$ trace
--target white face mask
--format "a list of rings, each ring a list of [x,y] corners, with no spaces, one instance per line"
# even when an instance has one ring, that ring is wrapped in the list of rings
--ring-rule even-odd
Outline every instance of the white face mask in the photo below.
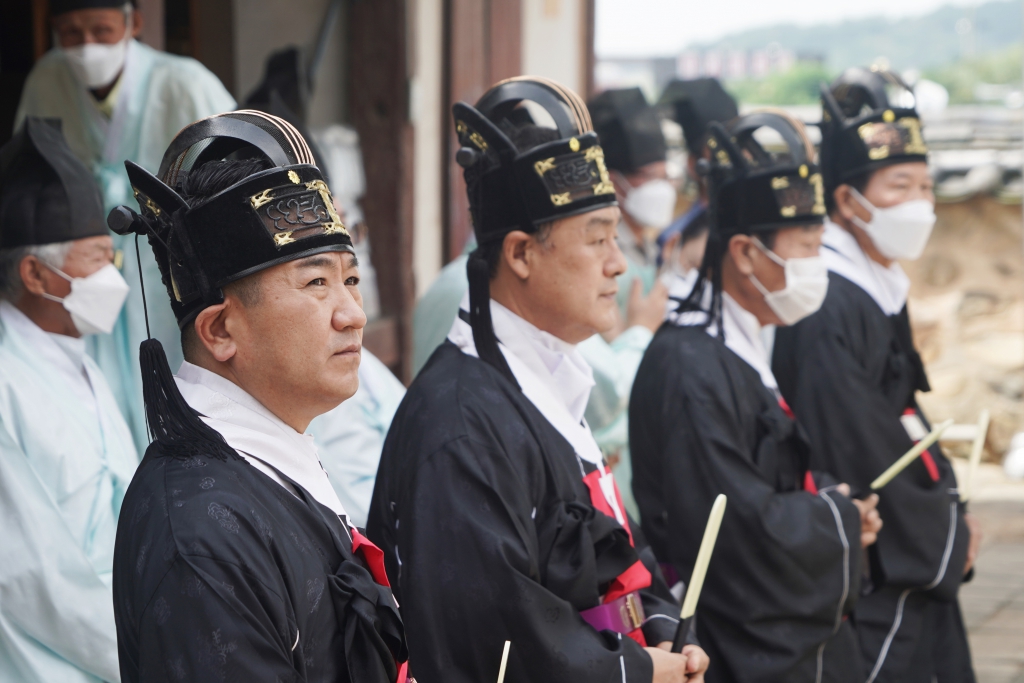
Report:
[[[80,334],[87,335],[111,332],[129,291],[129,287],[113,264],[108,264],[88,277],[82,278],[74,278],[51,266],[46,266],[71,283],[71,293],[63,299],[46,293],[41,294],[44,298],[61,303],[70,314],[76,328]]]
[[[63,49],[72,72],[89,89],[96,89],[110,85],[122,70],[124,66],[129,42],[132,38],[131,33],[132,19],[130,11],[126,11],[126,33],[124,39],[115,44],[90,43]]]
[[[821,256],[783,259],[763,245],[756,236],[752,238],[755,245],[773,261],[785,268],[785,288],[774,292],[769,291],[752,273],[749,277],[751,281],[764,297],[768,305],[784,325],[792,325],[819,310],[826,296],[828,285],[828,273],[826,264]]]
[[[936,217],[932,203],[924,199],[908,201],[888,208],[878,208],[874,206],[855,189],[851,187],[851,193],[861,205],[872,213],[871,222],[866,222],[855,215],[851,219],[867,233],[881,254],[888,259],[898,259],[915,260],[921,256],[936,222]]]
[[[623,203],[623,208],[630,216],[644,227],[661,229],[667,226],[672,220],[677,197],[675,189],[667,179],[652,179],[636,187],[631,187]]]

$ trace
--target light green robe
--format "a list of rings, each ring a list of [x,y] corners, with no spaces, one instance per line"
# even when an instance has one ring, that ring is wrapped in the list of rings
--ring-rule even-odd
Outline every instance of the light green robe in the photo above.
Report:
[[[121,503],[138,461],[131,434],[97,365],[83,352],[84,367],[95,398],[96,412],[87,407],[72,385],[62,363],[71,364],[60,345],[22,316],[23,325],[13,326],[10,312],[0,322],[0,583],[0,680],[26,683],[119,681],[118,661],[111,586],[114,542]]]
[[[201,118],[235,109],[235,101],[213,73],[193,59],[160,52],[136,41],[131,41],[112,117],[108,120],[100,111],[94,98],[73,75],[61,50],[51,50],[36,63],[25,84],[16,117],[15,130],[27,115],[62,119],[62,129],[71,149],[93,172],[102,190],[105,212],[123,203],[137,209],[124,167],[127,159],[156,174],[164,152],[175,135],[185,126]],[[122,274],[132,289],[112,334],[92,337],[89,350],[107,377],[119,405],[128,422],[140,453],[148,446],[137,348],[147,337],[134,238],[113,235]],[[152,336],[162,342],[172,368],[182,361],[179,333],[160,275],[147,240],[138,240]]]

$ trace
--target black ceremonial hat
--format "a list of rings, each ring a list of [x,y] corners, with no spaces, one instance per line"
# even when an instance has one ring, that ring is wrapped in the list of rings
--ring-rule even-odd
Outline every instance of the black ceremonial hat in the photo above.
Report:
[[[180,327],[186,326],[203,308],[223,302],[222,286],[280,263],[327,251],[354,251],[350,236],[335,210],[331,194],[305,140],[295,128],[282,119],[256,110],[241,110],[202,119],[179,132],[164,155],[157,178],[131,162],[126,162],[129,179],[142,212],[140,217],[123,206],[111,213],[111,228],[122,235],[133,232],[148,236]],[[274,167],[250,176],[192,208],[175,190],[188,173],[209,161],[262,158]]]
[[[330,193],[303,137],[284,120],[259,111],[243,110],[205,118],[180,130],[164,155],[157,178],[131,162],[125,162],[141,215],[123,205],[112,210],[107,221],[115,233],[148,236],[180,327],[184,327],[204,308],[224,302],[223,285],[275,265],[314,254],[335,251],[354,252],[349,234],[337,216]],[[140,362],[148,427],[160,453],[186,458],[200,451],[221,458],[238,457],[218,433],[202,422],[179,393],[160,342],[149,338],[140,345]],[[257,172],[191,208],[175,189],[188,174],[208,162],[260,158],[274,167]]]
[[[455,158],[463,168],[476,239],[482,247],[492,246],[516,229],[532,233],[543,223],[617,205],[614,188],[586,105],[576,93],[548,79],[528,76],[507,79],[490,88],[474,106],[459,102],[452,109],[460,148]],[[518,385],[498,347],[490,317],[489,267],[479,248],[470,257],[467,264],[470,298],[470,320],[479,357],[501,371],[514,384]]]
[[[552,81],[537,77],[517,77],[499,83],[486,92],[474,106],[459,102],[452,107],[460,148],[456,158],[463,168],[477,242],[482,245],[501,239],[510,231],[520,229],[531,233],[542,223],[616,204],[614,189],[609,177],[602,150],[585,104],[574,92]],[[535,125],[550,132],[549,140],[520,150],[509,136],[524,125]],[[553,130],[537,123],[526,107],[516,110],[524,101],[539,105],[554,122]]]
[[[640,88],[606,90],[588,102],[588,108],[603,149],[608,168],[627,173],[633,172],[645,165],[666,160],[666,145],[659,118],[655,109],[648,104]]]
[[[926,162],[928,150],[923,138],[921,123],[915,108],[916,102],[912,91],[897,74],[887,71],[852,67],[846,71],[829,87],[822,85],[823,118],[822,122],[821,161],[827,189],[830,193],[839,185],[857,176],[888,165],[912,162]]]
[[[687,146],[691,153],[698,153],[702,147],[705,134],[710,123],[716,121],[724,123],[738,116],[738,108],[735,100],[722,86],[717,78],[700,78],[690,80],[673,80],[666,87],[659,101],[659,105],[670,105],[673,109],[673,114],[676,121],[683,129]]]
[[[727,239],[733,235],[772,231],[795,225],[812,225],[823,221],[825,213],[823,179],[813,157],[814,150],[800,122],[781,112],[764,110],[742,116],[725,125],[715,122],[710,125],[707,146],[711,153],[709,178],[710,192],[709,206],[712,232]]]
[[[60,120],[28,117],[13,138],[0,149],[0,249],[50,244],[109,234],[104,220],[100,191],[89,169],[76,158],[68,146],[62,133]]]
[[[54,16],[75,10],[90,9],[119,9],[128,4],[136,6],[136,0],[51,0],[49,4],[51,16]]]

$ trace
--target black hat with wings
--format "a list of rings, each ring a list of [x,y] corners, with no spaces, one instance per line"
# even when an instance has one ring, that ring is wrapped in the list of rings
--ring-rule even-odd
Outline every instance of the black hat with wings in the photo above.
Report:
[[[823,109],[822,120],[821,162],[827,190],[830,194],[837,186],[855,177],[892,164],[927,161],[928,150],[922,135],[922,128],[913,91],[897,74],[886,70],[853,68],[846,70],[831,86],[821,85]]]
[[[109,234],[104,221],[100,190],[91,172],[71,151],[62,133],[60,120],[28,117],[13,138],[0,149],[0,250],[62,242]]]
[[[321,171],[316,167],[308,145],[295,128],[282,119],[256,110],[242,110],[205,118],[186,127],[170,143],[156,177],[130,161],[124,162],[141,212],[122,205],[108,215],[108,224],[115,233],[148,237],[180,327],[190,324],[203,309],[224,302],[223,286],[275,265],[323,252],[354,252],[350,236],[338,215]],[[222,439],[200,421],[178,392],[159,341],[150,338],[142,343],[140,354],[148,424],[156,441],[164,446],[182,446],[174,451],[185,456],[197,441],[222,443]],[[269,169],[258,171],[202,201],[188,203],[177,191],[189,174],[200,169],[207,162],[258,159]]]

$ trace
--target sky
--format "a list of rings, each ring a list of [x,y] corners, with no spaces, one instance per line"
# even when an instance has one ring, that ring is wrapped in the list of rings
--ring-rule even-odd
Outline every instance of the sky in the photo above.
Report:
[[[846,19],[870,16],[900,17],[925,14],[944,5],[971,6],[971,0],[666,0],[597,0],[596,51],[599,56],[662,56],[675,55],[688,44],[714,40],[726,35],[747,29],[793,22],[801,24],[832,23]]]

